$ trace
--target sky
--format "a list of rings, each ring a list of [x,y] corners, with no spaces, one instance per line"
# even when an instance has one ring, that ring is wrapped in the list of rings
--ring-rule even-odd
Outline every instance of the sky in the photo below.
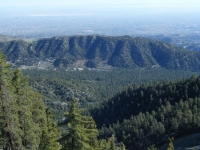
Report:
[[[39,5],[48,6],[61,6],[66,5],[64,6],[73,5],[156,5],[175,6],[179,5],[180,6],[182,7],[190,5],[191,6],[195,6],[200,3],[199,0],[139,0],[141,1],[135,0],[0,0],[1,4],[1,6],[6,6],[4,7],[11,6],[35,6]]]
[[[21,16],[47,16],[80,15],[91,15],[95,16],[96,14],[101,15],[111,14],[132,15],[144,15],[142,16],[149,15],[172,15],[176,14],[180,15],[187,14],[193,14],[197,15],[200,11],[200,0],[0,0],[0,16],[3,17],[12,16],[16,17]]]
[[[73,9],[74,8],[84,9],[88,8],[90,9],[94,8],[103,10],[114,9],[119,9],[124,10],[128,8],[135,9],[139,9],[143,10],[148,9],[152,11],[176,11],[198,11],[200,7],[200,0],[0,0],[0,6],[1,10],[8,10],[6,11],[18,10],[22,11],[27,9],[30,11],[38,10],[44,8],[44,10],[48,8],[48,9],[52,9],[67,8]]]

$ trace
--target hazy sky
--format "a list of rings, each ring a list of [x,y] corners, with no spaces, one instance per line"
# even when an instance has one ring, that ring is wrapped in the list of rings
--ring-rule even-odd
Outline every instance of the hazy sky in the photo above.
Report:
[[[74,5],[83,4],[87,5],[92,4],[100,4],[104,5],[109,4],[149,4],[147,5],[155,4],[174,5],[183,5],[181,6],[188,5],[194,5],[194,6],[198,3],[199,5],[199,0],[139,0],[141,1],[135,0],[0,0],[2,6],[19,6],[17,5],[24,6],[41,5],[62,5],[60,6],[67,5]]]
[[[110,5],[115,6],[113,5],[129,6],[133,7],[137,6],[144,7],[148,6],[149,7],[156,7],[160,6],[165,7],[180,7],[184,8],[187,7],[192,8],[192,7],[196,8],[196,7],[200,6],[200,1],[198,0],[0,0],[1,7],[7,7],[12,6],[10,7],[29,6],[67,6],[71,5],[76,6],[81,6],[98,5],[102,5],[107,6],[105,5]]]
[[[22,28],[37,27],[30,30],[30,34],[36,30],[40,33],[46,32],[45,28],[41,28],[45,25],[57,27],[64,26],[61,28],[66,28],[65,32],[69,32],[71,34],[83,33],[83,31],[93,31],[98,34],[102,33],[107,34],[112,32],[113,28],[120,31],[116,34],[129,34],[131,27],[134,35],[136,30],[141,30],[133,28],[139,25],[143,25],[142,32],[150,29],[152,33],[158,31],[162,33],[164,29],[171,30],[175,24],[179,27],[186,25],[184,32],[188,31],[188,26],[193,30],[193,26],[197,26],[195,22],[199,22],[200,6],[200,0],[0,0],[0,34],[10,35],[21,34],[21,30],[16,30]],[[15,32],[11,27],[17,27]],[[57,31],[51,31],[57,34],[61,32]],[[157,30],[157,25],[161,31]],[[126,33],[123,30],[127,28]],[[162,28],[164,24],[166,28]]]
[[[47,11],[45,12],[45,10],[49,10],[53,9],[54,10],[61,8],[61,9],[66,8],[67,11],[70,8],[72,11],[73,9],[82,10],[90,9],[103,10],[107,11],[108,10],[115,10],[113,11],[121,10],[125,10],[125,12],[127,8],[134,10],[141,10],[141,12],[149,11],[156,12],[170,12],[174,11],[187,12],[189,11],[194,12],[200,11],[200,0],[0,0],[0,13],[4,13],[7,11],[10,13],[15,13],[18,11],[23,12],[23,10],[27,12],[27,11],[31,12],[31,10],[33,14],[37,12],[39,9],[39,13],[43,13],[42,12],[48,13]],[[56,11],[52,12],[56,14]]]

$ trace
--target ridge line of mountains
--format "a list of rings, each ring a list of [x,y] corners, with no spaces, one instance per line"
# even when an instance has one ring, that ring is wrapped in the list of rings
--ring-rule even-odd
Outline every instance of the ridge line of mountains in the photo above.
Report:
[[[125,68],[130,68],[139,67],[144,68],[161,67],[169,69],[187,70],[196,71],[200,70],[200,52],[188,51],[183,48],[173,46],[173,45],[152,39],[142,38],[143,37],[120,36],[116,37],[112,36],[88,35],[86,36],[76,36],[56,37],[40,39],[36,41],[29,41],[15,38],[11,38],[4,36],[0,36],[0,48],[8,58],[10,62],[17,65],[38,66],[38,62],[43,63],[44,68],[53,67],[77,67],[100,68],[120,67]]]

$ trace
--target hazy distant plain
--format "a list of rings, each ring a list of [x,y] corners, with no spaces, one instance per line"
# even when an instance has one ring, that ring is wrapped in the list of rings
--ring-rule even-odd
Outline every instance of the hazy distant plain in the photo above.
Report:
[[[184,35],[191,34],[195,34],[200,35],[200,20],[196,16],[192,16],[186,15],[185,16],[161,15],[158,14],[153,16],[149,15],[140,15],[114,14],[105,14],[101,15],[95,14],[96,15],[86,14],[71,14],[67,15],[40,15],[18,16],[9,16],[0,18],[0,34],[11,36],[14,36],[22,38],[40,38],[56,36],[77,35],[99,34],[102,35],[112,35],[116,36],[121,35],[126,35],[141,36],[145,35],[172,34],[180,34]]]

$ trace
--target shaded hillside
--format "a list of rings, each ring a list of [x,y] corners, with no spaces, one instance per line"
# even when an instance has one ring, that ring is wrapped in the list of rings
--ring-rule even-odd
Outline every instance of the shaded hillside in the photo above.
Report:
[[[100,108],[93,111],[93,116],[99,127],[101,127],[100,137],[108,137],[113,134],[115,134],[118,140],[124,142],[128,149],[133,150],[131,149],[139,150],[143,149],[147,149],[150,145],[155,144],[158,146],[164,144],[168,138],[172,136],[176,138],[191,134],[196,133],[200,131],[200,116],[199,118],[200,110],[200,101],[199,97],[200,93],[200,77],[197,78],[194,76],[189,79],[184,79],[178,82],[162,83],[156,83],[150,86],[140,86],[142,87],[131,86],[114,97],[112,98]]]
[[[181,149],[179,150],[184,149],[186,149],[187,150],[186,148],[188,148],[188,150],[192,150],[194,149],[195,150],[195,146],[199,145],[198,146],[199,148],[200,143],[199,139],[200,135],[200,133],[194,133],[196,134],[191,134],[187,136],[182,137],[174,140],[173,143],[173,145],[175,149]],[[160,148],[159,146],[159,150],[166,150],[166,144],[162,145]],[[190,149],[189,148],[190,146]]]
[[[67,67],[71,66],[82,67],[92,67],[103,68],[111,66],[114,67],[126,67],[131,68],[136,66],[141,67],[162,67],[176,69],[182,69],[195,71],[200,69],[200,53],[196,52],[189,52],[184,49],[175,47],[169,44],[150,39],[144,38],[135,38],[127,36],[116,37],[108,36],[104,36],[92,35],[90,36],[81,36],[59,37],[55,37],[51,38],[43,39],[33,42],[29,42],[20,40],[16,40],[0,41],[0,49],[8,56],[8,60],[14,63],[21,65],[23,64],[28,65],[33,65],[37,66],[39,61],[45,61],[51,63],[53,67],[58,67],[62,66]]]
[[[194,79],[186,80],[184,79],[178,83],[174,82],[160,82],[162,83],[155,82],[149,86],[145,85],[141,86],[135,86],[137,85],[130,86],[126,89],[117,94],[113,97],[108,100],[108,102],[107,102],[98,109],[93,112],[94,117],[97,118],[97,124],[101,126],[104,124],[107,125],[114,123],[118,121],[123,121],[123,119],[128,119],[133,115],[137,115],[141,112],[145,113],[146,112],[150,112],[154,110],[159,108],[162,105],[166,105],[166,103],[171,103],[169,104],[173,105],[181,100],[187,100],[188,98],[192,98],[199,97],[200,93],[199,88],[200,90],[200,78],[196,78]]]
[[[105,71],[91,70],[76,71],[54,70],[23,70],[23,73],[29,77],[30,85],[34,88],[40,93],[44,96],[45,102],[48,106],[50,106],[54,109],[63,111],[63,104],[71,102],[71,98],[75,97],[80,100],[79,102],[81,106],[89,108],[91,106],[98,106],[98,104],[103,102],[109,98],[128,85],[137,84],[139,85],[156,81],[171,80],[176,80],[182,78],[187,78],[191,76],[195,72],[185,71],[178,71],[165,69],[155,68],[149,69],[114,69]],[[200,74],[197,71],[196,74]]]

